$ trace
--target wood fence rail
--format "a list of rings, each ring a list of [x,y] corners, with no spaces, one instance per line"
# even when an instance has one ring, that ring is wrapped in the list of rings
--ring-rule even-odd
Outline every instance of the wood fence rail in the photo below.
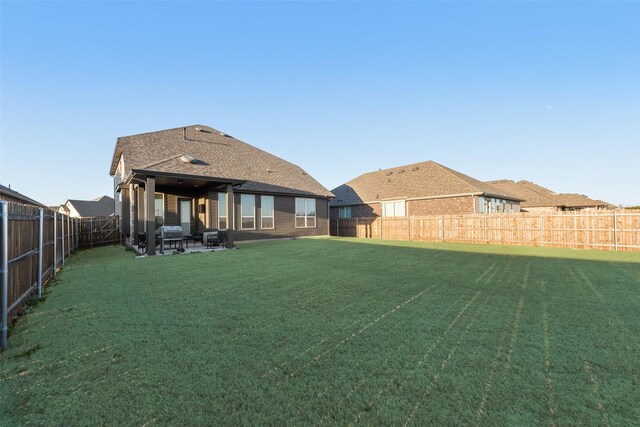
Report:
[[[521,245],[622,251],[640,251],[640,210],[615,210],[613,211],[592,211],[529,213],[448,215],[417,217],[389,217],[334,219],[330,221],[330,232],[332,236],[339,236],[399,240],[436,241],[514,245]]]
[[[1,287],[0,302],[1,332],[0,347],[3,351],[6,347],[9,321],[30,296],[36,293],[41,299],[43,286],[50,280],[65,263],[65,259],[72,255],[81,247],[90,247],[107,244],[118,243],[120,239],[118,217],[82,218],[72,218],[49,209],[45,209],[13,202],[0,201],[0,279]]]

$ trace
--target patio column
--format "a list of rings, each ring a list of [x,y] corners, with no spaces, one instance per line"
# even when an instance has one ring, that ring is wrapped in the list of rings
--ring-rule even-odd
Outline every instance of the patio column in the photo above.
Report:
[[[144,191],[142,186],[138,185],[136,203],[136,222],[135,220],[136,228],[136,236],[135,243],[138,244],[137,233],[141,233],[145,231],[144,226],[145,222],[144,221],[145,216],[144,207]]]
[[[146,201],[146,211],[145,215],[147,244],[147,255],[155,255],[155,248],[156,244],[155,237],[155,177],[147,177],[145,189]]]
[[[129,217],[130,237],[130,241],[133,246],[138,244],[137,234],[138,230],[136,219],[137,211],[137,200],[136,195],[135,186],[132,182],[129,186],[129,194],[130,206]]]
[[[226,247],[230,249],[234,247],[234,229],[235,225],[234,210],[234,197],[233,188],[231,184],[227,184],[226,193],[227,217],[227,240]]]

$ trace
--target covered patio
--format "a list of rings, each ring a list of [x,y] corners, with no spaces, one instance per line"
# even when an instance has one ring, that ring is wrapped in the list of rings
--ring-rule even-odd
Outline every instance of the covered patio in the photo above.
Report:
[[[215,250],[215,247],[207,247],[203,241],[203,233],[221,230],[225,232],[224,248],[234,248],[233,222],[234,214],[233,198],[235,186],[242,185],[246,181],[223,179],[211,177],[176,174],[134,169],[127,181],[119,184],[120,200],[125,218],[121,221],[123,235],[128,236],[127,243],[134,247],[145,246],[147,255],[155,255],[163,250],[157,230],[161,227],[168,226],[172,229],[180,228],[181,245],[185,252],[206,251]],[[215,217],[224,218],[224,222],[212,219],[214,215],[212,202],[216,198],[225,209],[223,212],[215,212]],[[179,239],[174,236],[174,244]],[[167,248],[172,253],[173,249]]]

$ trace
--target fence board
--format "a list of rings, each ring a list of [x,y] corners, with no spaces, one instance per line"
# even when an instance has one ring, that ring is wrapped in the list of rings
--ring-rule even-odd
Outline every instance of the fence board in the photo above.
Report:
[[[8,266],[6,274],[7,280],[7,301],[0,300],[0,304],[6,305],[9,320],[15,315],[20,307],[37,288],[38,278],[38,219],[41,210],[37,207],[7,201],[7,252]],[[44,208],[43,213],[42,283],[44,284],[54,276],[57,269],[62,268],[62,261],[72,255],[78,248],[120,243],[119,222],[118,217],[106,217],[74,219]]]
[[[335,236],[399,240],[432,241],[518,245],[587,249],[630,251],[640,251],[640,210],[617,210],[615,211],[590,211],[500,214],[481,215],[475,214],[419,217],[371,218],[343,218],[331,220],[330,233]]]

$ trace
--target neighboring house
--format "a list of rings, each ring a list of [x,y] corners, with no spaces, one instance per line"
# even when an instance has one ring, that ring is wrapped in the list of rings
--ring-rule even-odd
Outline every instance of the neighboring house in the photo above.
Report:
[[[516,212],[520,210],[520,198],[509,193],[432,161],[419,163],[366,173],[332,190],[336,197],[330,202],[332,218],[369,217],[379,216],[386,217],[394,217],[478,213]]]
[[[47,208],[47,206],[28,197],[6,186],[0,185],[0,200],[6,200],[11,202],[15,202],[30,205],[45,208]]]
[[[115,203],[113,198],[105,195],[88,201],[84,200],[68,200],[56,210],[61,213],[77,218],[82,217],[101,217],[114,215]]]
[[[121,231],[133,244],[137,243],[138,233],[146,233],[149,254],[155,254],[154,230],[161,225],[182,225],[183,235],[191,235],[209,229],[227,230],[230,247],[235,240],[325,235],[329,235],[328,214],[328,201],[334,195],[299,167],[210,127],[198,125],[184,127],[117,138],[110,173],[114,178],[116,198],[116,212],[121,218]]]
[[[575,194],[559,194],[529,181],[523,180],[516,182],[504,179],[503,180],[487,181],[487,183],[492,185],[517,196],[524,200],[521,205],[522,211],[532,212],[545,211],[565,211],[585,209],[608,209],[612,207],[609,203],[593,200],[583,195]]]

